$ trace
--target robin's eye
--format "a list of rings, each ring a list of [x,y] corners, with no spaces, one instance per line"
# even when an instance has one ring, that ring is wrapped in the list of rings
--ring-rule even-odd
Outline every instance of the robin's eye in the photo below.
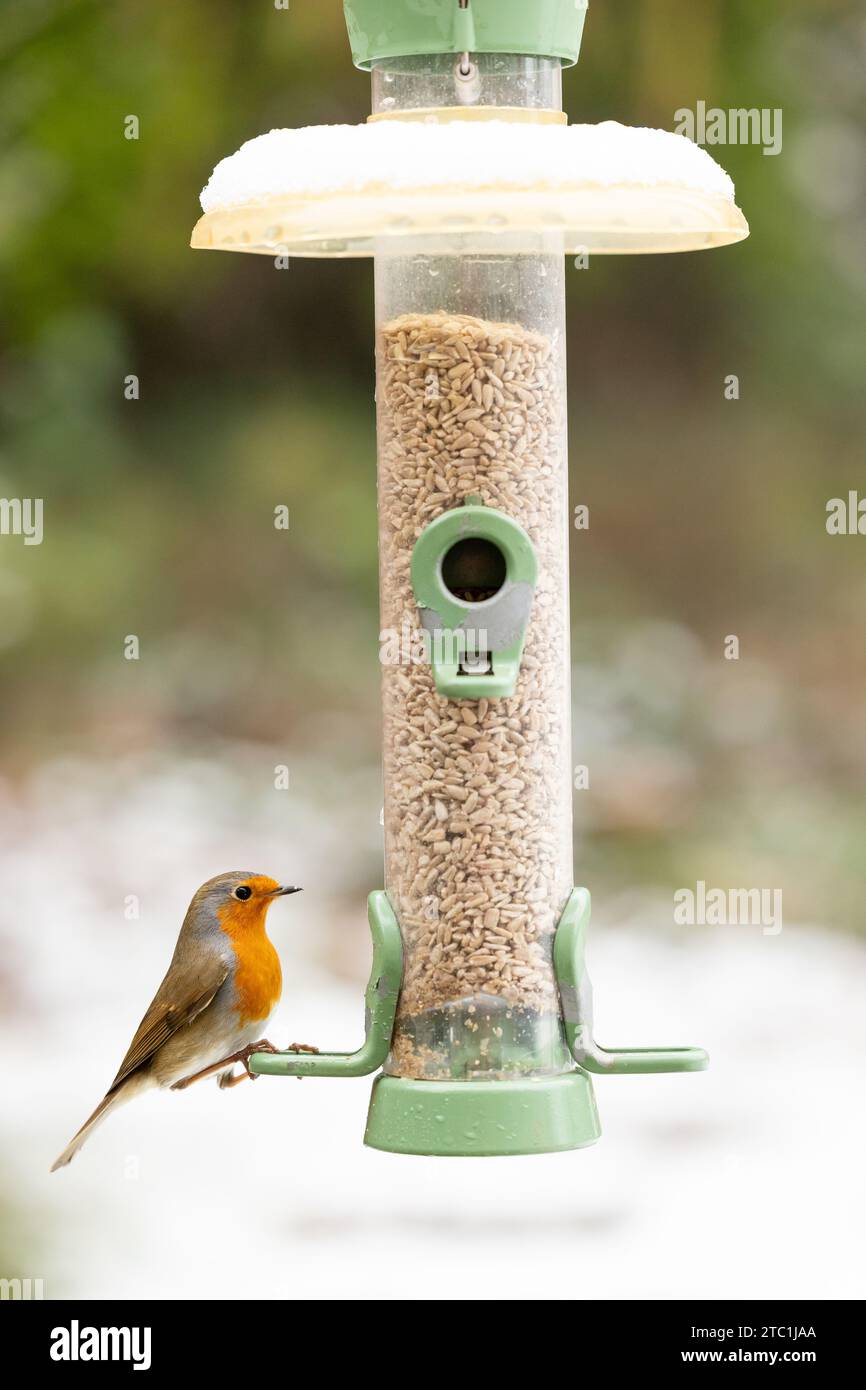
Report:
[[[238,899],[244,901],[249,899],[252,895],[252,891],[248,886],[242,885],[234,889],[234,896]]]

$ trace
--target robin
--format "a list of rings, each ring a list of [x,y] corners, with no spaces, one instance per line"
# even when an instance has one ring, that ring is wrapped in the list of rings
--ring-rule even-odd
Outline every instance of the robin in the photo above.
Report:
[[[281,996],[282,978],[278,954],[266,934],[265,921],[269,907],[276,898],[301,891],[298,887],[284,886],[266,876],[237,871],[218,875],[202,885],[193,897],[183,923],[169,969],[135,1035],[120,1068],[104,1098],[52,1166],[52,1172],[68,1164],[91,1133],[112,1111],[152,1085],[179,1090],[218,1071],[218,1084],[224,1088],[250,1077],[249,1058],[255,1051],[278,1051],[261,1035]],[[295,1043],[287,1050],[316,1052],[315,1048]],[[245,1070],[235,1075],[233,1064],[240,1062]]]

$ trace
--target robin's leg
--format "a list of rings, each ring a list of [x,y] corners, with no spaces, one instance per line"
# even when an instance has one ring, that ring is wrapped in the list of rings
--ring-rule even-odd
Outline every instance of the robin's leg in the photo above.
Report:
[[[244,1075],[254,1079],[256,1075],[249,1070],[249,1057],[256,1052],[265,1052],[274,1053],[278,1050],[267,1040],[261,1040],[247,1046],[234,1054],[230,1055],[190,1076],[173,1083],[171,1089],[181,1090],[200,1080],[204,1079],[218,1072],[224,1071],[235,1063],[240,1062],[245,1068]]]
[[[196,1082],[206,1078],[218,1072],[223,1071],[232,1064],[243,1060],[242,1053],[237,1053],[222,1059],[216,1063],[172,1084],[171,1089],[176,1090],[185,1089]]]
[[[220,1074],[217,1079],[217,1084],[220,1089],[230,1089],[248,1078],[249,1074],[246,1070],[235,1074],[230,1069]]]
[[[258,1078],[258,1074],[252,1073],[245,1063],[245,1070],[237,1074],[230,1070],[223,1072],[218,1078],[218,1085],[220,1089],[230,1089],[248,1078],[254,1080]],[[293,1043],[285,1050],[293,1052],[317,1054],[319,1049],[310,1045]],[[253,1050],[273,1054],[278,1051],[268,1042],[254,1045]]]
[[[225,1080],[220,1079],[221,1088],[229,1088],[247,1077],[252,1080],[257,1079],[257,1074],[250,1071],[249,1059],[255,1052],[261,1052],[278,1055],[279,1051],[267,1038],[249,1045],[235,1054],[230,1055],[192,1075],[173,1084],[171,1089],[183,1090],[195,1082],[206,1078],[218,1072],[225,1072],[237,1061],[243,1065],[244,1071],[240,1076]],[[320,1049],[312,1045],[292,1043],[286,1050],[292,1052],[302,1052],[316,1055]]]

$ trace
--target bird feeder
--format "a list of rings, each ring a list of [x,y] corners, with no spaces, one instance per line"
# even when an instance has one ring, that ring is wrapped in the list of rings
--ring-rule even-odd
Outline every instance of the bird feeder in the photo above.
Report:
[[[603,1049],[595,1042],[584,950],[591,899],[573,884],[572,849],[566,401],[565,256],[702,249],[733,243],[749,234],[729,179],[708,154],[679,135],[615,124],[568,126],[561,102],[561,69],[577,61],[587,0],[344,0],[354,61],[372,74],[372,113],[366,125],[277,130],[253,140],[218,165],[205,191],[192,246],[298,257],[373,257],[375,277],[384,791],[385,888],[368,900],[374,957],[367,997],[366,1041],[358,1053],[255,1055],[253,1072],[286,1076],[352,1076],[377,1072],[365,1139],[370,1146],[401,1153],[483,1155],[547,1152],[586,1146],[600,1135],[590,1075],[702,1070],[708,1057],[698,1048]]]

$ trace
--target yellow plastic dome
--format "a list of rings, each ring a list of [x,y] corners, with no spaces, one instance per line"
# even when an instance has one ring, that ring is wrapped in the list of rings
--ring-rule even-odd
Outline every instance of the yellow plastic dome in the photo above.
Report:
[[[465,253],[469,251],[594,253],[667,252],[717,247],[744,239],[749,227],[735,202],[733,182],[709,154],[679,134],[612,123],[567,126],[550,120],[440,119],[383,119],[358,126],[320,126],[274,131],[250,141],[217,166],[201,197],[204,214],[193,231],[192,247],[302,256],[364,256],[387,249]]]

